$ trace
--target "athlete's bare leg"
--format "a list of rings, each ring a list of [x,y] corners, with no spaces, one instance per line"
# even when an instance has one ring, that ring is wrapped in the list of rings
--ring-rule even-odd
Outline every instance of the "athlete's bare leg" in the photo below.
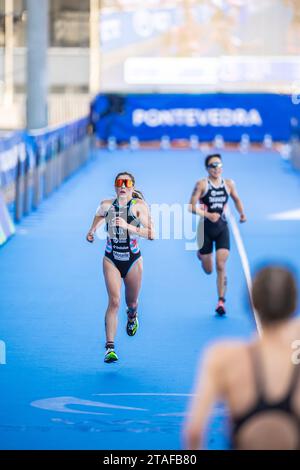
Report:
[[[138,297],[141,286],[143,269],[143,261],[140,257],[135,264],[130,270],[126,276],[124,280],[125,288],[125,296],[127,307],[134,311],[137,309],[138,303]]]
[[[109,297],[108,306],[106,311],[105,318],[106,339],[107,343],[113,343],[116,334],[118,319],[118,312],[120,304],[121,277],[120,273],[116,267],[108,260],[104,257],[103,264],[103,269],[108,296]]]
[[[218,294],[219,298],[225,298],[226,290],[227,286],[226,267],[226,262],[228,258],[229,254],[229,250],[225,249],[221,248],[223,249],[218,249],[216,253],[216,260],[217,280],[217,284]]]
[[[213,257],[212,253],[208,254],[201,254],[198,250],[198,257],[202,264],[202,267],[206,274],[211,274],[213,271]]]

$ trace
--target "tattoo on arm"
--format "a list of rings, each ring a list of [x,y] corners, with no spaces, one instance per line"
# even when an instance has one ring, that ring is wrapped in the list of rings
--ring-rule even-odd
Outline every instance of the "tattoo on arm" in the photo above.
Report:
[[[198,183],[197,183],[194,188],[192,195],[193,198],[197,193],[198,191]]]

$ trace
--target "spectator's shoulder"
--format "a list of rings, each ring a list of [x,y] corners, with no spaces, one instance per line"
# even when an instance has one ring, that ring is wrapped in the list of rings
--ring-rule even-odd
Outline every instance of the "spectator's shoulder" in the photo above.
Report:
[[[243,350],[244,351],[248,343],[233,339],[231,340],[225,340],[214,344],[209,347],[206,353],[207,361],[213,364],[223,364],[229,362],[234,358],[235,360]]]
[[[300,340],[300,318],[296,318],[292,320],[291,323],[293,331],[298,332],[298,337]]]

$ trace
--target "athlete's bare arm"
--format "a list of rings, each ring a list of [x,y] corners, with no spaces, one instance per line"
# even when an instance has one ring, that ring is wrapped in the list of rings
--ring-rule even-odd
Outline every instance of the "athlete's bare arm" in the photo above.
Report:
[[[219,346],[215,346],[206,352],[203,362],[199,369],[196,385],[194,392],[194,396],[191,402],[187,420],[185,424],[183,432],[184,448],[191,450],[195,450],[201,448],[203,441],[203,434],[208,421],[209,416],[216,401],[222,397],[222,376],[223,372],[222,368],[223,358],[223,348]],[[222,355],[220,355],[220,350],[222,350]]]
[[[105,220],[106,214],[113,201],[114,200],[103,200],[97,209],[96,214],[94,218],[91,226],[86,237],[86,238],[91,244],[94,240],[94,234],[98,227],[102,225],[103,224]]]
[[[130,232],[139,236],[150,240],[154,240],[155,236],[154,227],[149,208],[145,202],[141,200],[137,200],[137,202],[132,208],[134,215],[140,220],[141,226],[140,228],[133,224],[129,224],[120,217],[116,217],[115,221],[116,225],[122,227]]]
[[[229,397],[230,381],[229,382],[230,371],[235,360],[241,353],[245,346],[242,342],[236,340],[234,341],[223,341],[211,347],[206,351],[203,362],[200,366],[196,380],[196,384],[193,398],[192,398],[188,415],[183,431],[184,448],[189,449],[199,449],[203,443],[203,434],[208,421],[209,416],[215,403],[222,401],[228,402]]]
[[[205,179],[204,179],[197,181],[190,199],[189,204],[189,211],[195,214],[197,214],[203,217],[205,216],[205,211],[200,207],[199,206],[199,201],[205,190]]]
[[[241,223],[246,222],[247,219],[245,214],[244,213],[244,208],[240,198],[237,192],[236,187],[234,181],[230,179],[226,179],[226,184],[229,190],[231,198],[233,199],[235,206],[237,210],[240,215],[240,221]]]
[[[150,240],[154,240],[155,238],[155,233],[154,226],[149,207],[148,206],[144,201],[138,201],[137,208],[137,215],[140,221],[142,226],[143,227],[139,229],[139,235],[144,237]]]
[[[217,221],[220,217],[220,215],[216,213],[209,213],[199,206],[199,201],[203,194],[204,194],[206,186],[206,179],[202,179],[197,182],[195,186],[189,202],[189,206],[188,207],[189,211],[202,217],[204,217],[212,221],[213,222],[217,222]]]

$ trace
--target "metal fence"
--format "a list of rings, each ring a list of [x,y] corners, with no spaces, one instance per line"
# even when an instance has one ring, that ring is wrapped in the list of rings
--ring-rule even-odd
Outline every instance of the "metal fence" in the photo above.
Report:
[[[0,190],[8,207],[16,222],[20,221],[22,217],[38,207],[40,203],[62,184],[65,180],[88,160],[90,140],[88,129],[88,117],[60,127],[29,133],[21,132],[0,140]]]

